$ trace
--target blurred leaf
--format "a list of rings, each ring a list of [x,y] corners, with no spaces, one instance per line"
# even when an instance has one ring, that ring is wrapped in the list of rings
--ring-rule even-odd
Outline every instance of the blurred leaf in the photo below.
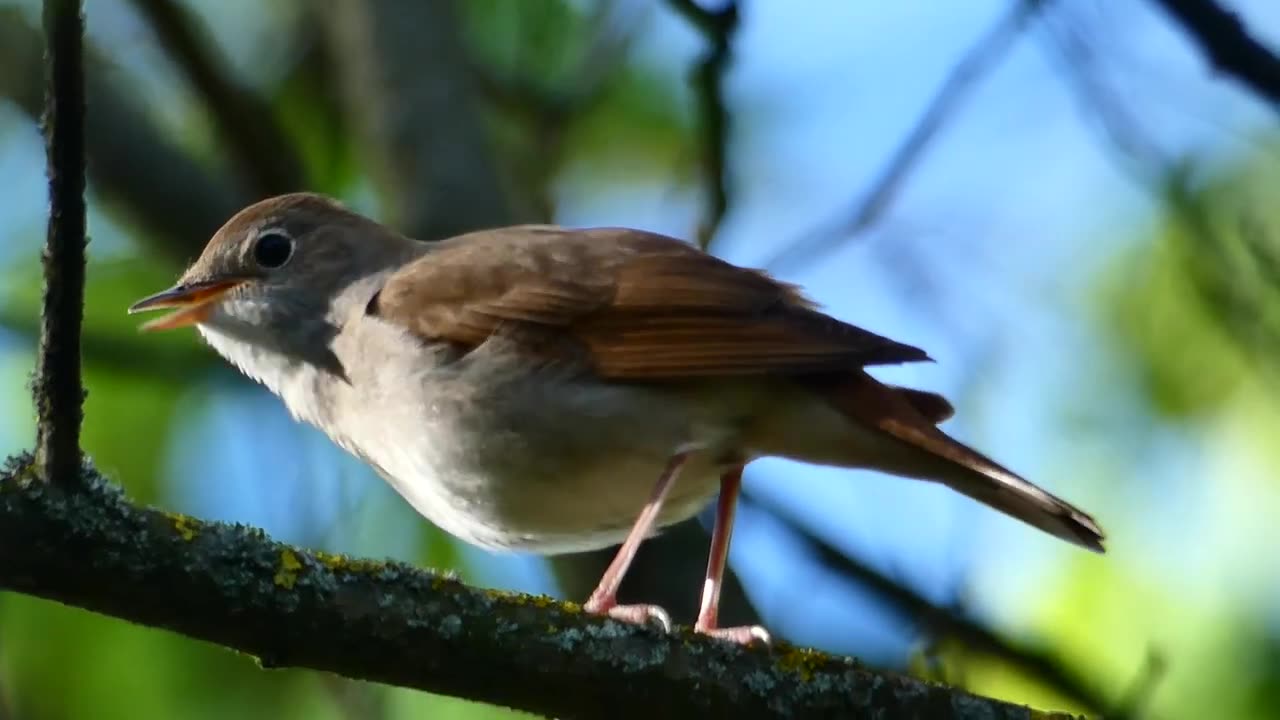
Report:
[[[635,28],[598,28],[595,6],[584,12],[578,4],[557,0],[531,0],[526,3],[480,0],[465,4],[467,36],[478,72],[498,81],[494,92],[507,95],[505,111],[494,118],[495,129],[508,163],[517,165],[516,175],[550,174],[555,168],[519,168],[520,162],[530,165],[551,161],[561,169],[567,166],[588,168],[593,174],[626,181],[660,178],[666,183],[694,177],[698,158],[692,118],[671,77],[618,56],[619,67],[597,88],[580,88],[583,78],[575,75],[599,71],[596,66],[582,67],[599,32],[629,32]],[[563,139],[563,152],[543,153],[549,145],[559,148]],[[512,160],[529,154],[532,159]]]
[[[310,179],[311,185],[308,190],[338,196],[359,178],[360,169],[357,163],[352,131],[348,124],[333,80],[332,59],[326,55],[327,44],[313,40],[305,47],[273,96],[274,111],[283,129],[295,144],[305,166],[304,175]]]
[[[514,80],[545,86],[553,86],[566,80],[565,75],[591,42],[589,16],[581,10],[579,4],[561,0],[523,0],[519,3],[500,0],[473,0],[459,5],[460,18],[466,40],[478,63]]]
[[[481,704],[455,698],[434,695],[392,687],[389,691],[387,720],[417,720],[423,718],[434,720],[532,720],[539,717],[533,715],[505,708]]]
[[[1171,417],[1190,417],[1219,408],[1250,382],[1263,381],[1273,393],[1280,387],[1280,233],[1280,209],[1272,200],[1280,189],[1280,169],[1271,158],[1263,156],[1254,163],[1229,167],[1196,184],[1190,172],[1179,172],[1169,179],[1167,214],[1150,240],[1120,258],[1104,280],[1100,310],[1121,348],[1131,354],[1155,409]]]
[[[576,123],[569,134],[565,164],[585,166],[612,177],[664,178],[672,182],[695,177],[698,159],[697,140],[689,114],[684,112],[676,89],[668,79],[648,69],[628,66],[608,85],[600,102]]]

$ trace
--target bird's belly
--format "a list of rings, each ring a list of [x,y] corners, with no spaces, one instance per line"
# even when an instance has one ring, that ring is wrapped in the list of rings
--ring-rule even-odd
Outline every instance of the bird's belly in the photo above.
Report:
[[[373,465],[418,512],[447,532],[471,544],[490,548],[534,551],[547,554],[597,549],[621,542],[643,508],[672,456],[686,449],[692,450],[664,504],[657,524],[661,527],[689,518],[703,508],[717,492],[720,473],[734,462],[742,462],[733,416],[696,398],[651,389],[526,377],[514,385],[468,379],[466,393],[453,391],[447,378],[430,378],[429,400],[410,404],[387,402],[384,407],[417,408],[410,414],[384,412],[352,429],[344,446]]]
[[[494,549],[522,550],[550,554],[591,550],[621,543],[646,503],[665,465],[644,459],[620,461],[592,467],[529,465],[527,471],[497,472],[487,467],[408,467],[389,469],[390,482],[423,516],[447,532],[471,544]],[[701,462],[681,473],[663,506],[658,524],[660,528],[688,518],[703,508],[718,489],[718,473]]]

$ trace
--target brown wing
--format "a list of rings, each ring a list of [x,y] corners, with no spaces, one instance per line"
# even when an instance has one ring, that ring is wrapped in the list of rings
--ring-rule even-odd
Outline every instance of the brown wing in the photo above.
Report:
[[[420,258],[391,276],[369,309],[383,318],[404,325],[419,336],[475,347],[496,333],[515,339],[532,354],[584,361],[600,376],[619,379],[657,380],[770,373],[798,374],[929,359],[923,351],[843,323],[820,312],[792,286],[774,280],[760,272],[736,267],[673,238],[629,229],[571,230],[546,226],[522,226],[479,232],[438,243]]]

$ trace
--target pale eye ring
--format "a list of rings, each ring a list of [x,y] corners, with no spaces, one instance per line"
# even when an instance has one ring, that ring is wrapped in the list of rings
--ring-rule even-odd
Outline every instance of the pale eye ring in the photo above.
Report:
[[[252,251],[254,261],[260,266],[267,269],[274,269],[279,268],[286,264],[292,256],[294,251],[294,240],[282,230],[275,229],[261,231],[255,239]]]

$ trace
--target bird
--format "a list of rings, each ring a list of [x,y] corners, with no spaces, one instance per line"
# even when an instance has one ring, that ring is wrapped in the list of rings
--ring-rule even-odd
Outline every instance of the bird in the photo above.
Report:
[[[744,467],[757,458],[776,457],[940,483],[1042,531],[1091,551],[1104,552],[1104,532],[1091,516],[952,437],[937,426],[955,413],[949,401],[937,393],[879,382],[867,368],[931,360],[924,351],[826,315],[799,288],[754,269],[739,267],[675,238],[636,229],[522,225],[481,230],[430,243],[414,240],[317,193],[291,193],[256,202],[230,217],[172,287],[137,301],[128,312],[170,310],[141,327],[152,332],[193,326],[215,352],[279,397],[295,419],[315,426],[382,477],[423,517],[462,541],[484,548],[551,555],[621,546],[583,608],[622,621],[671,627],[666,611],[654,604],[619,604],[617,591],[642,541],[715,503],[715,517],[694,631],[740,644],[769,643],[771,635],[761,626],[720,626],[719,598]]]

